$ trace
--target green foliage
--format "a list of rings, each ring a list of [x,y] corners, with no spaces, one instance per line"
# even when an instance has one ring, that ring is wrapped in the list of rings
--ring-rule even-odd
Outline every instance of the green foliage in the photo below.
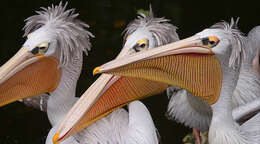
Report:
[[[146,15],[149,15],[149,10],[139,9],[138,8],[137,13],[142,13]]]
[[[182,141],[183,141],[183,144],[196,144],[196,139],[193,133],[190,133],[188,134],[184,137]],[[200,140],[201,144],[208,144],[208,132],[207,131],[205,132],[200,132]]]

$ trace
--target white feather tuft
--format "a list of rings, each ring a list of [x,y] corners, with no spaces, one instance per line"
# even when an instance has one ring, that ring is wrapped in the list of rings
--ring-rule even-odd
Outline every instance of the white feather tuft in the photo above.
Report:
[[[158,144],[158,140],[156,130],[149,112],[145,106],[139,101],[133,101],[128,106],[129,112],[123,109],[119,109],[113,112],[104,118],[100,119],[89,127],[85,129],[74,137],[82,144]]]

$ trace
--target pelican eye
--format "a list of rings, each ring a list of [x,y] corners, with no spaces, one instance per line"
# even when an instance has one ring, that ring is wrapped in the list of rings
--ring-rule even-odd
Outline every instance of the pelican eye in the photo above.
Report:
[[[135,45],[133,48],[135,52],[139,52],[140,51],[140,47],[137,46],[139,45]]]
[[[144,38],[139,40],[138,40],[136,44],[133,48],[135,51],[136,52],[138,52],[144,49],[148,49],[149,45],[149,40],[148,40]]]
[[[43,50],[47,48],[43,46],[37,48],[39,48],[39,50]]]
[[[145,43],[141,43],[143,44],[139,45],[141,48],[145,48],[146,44]]]
[[[212,48],[213,47],[217,45],[219,41],[220,40],[216,37],[214,36],[210,36],[208,37],[202,38],[202,43],[204,46]]]
[[[45,54],[47,51],[49,47],[49,43],[42,43],[40,44],[34,48],[31,52],[31,53],[35,55],[38,54]]]

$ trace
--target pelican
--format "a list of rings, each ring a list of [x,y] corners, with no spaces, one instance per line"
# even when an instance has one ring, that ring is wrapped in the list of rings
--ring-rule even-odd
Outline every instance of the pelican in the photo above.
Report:
[[[87,54],[87,51],[90,50],[91,45],[89,41],[89,38],[94,36],[86,30],[89,26],[75,18],[79,15],[72,9],[66,10],[67,3],[63,6],[61,1],[59,5],[46,8],[42,8],[42,10],[36,12],[37,14],[26,19],[26,24],[24,28],[25,32],[24,36],[27,36],[27,39],[20,50],[7,62],[0,68],[0,88],[1,106],[15,101],[24,98],[40,95],[36,98],[32,98],[35,100],[39,100],[44,95],[43,103],[47,102],[47,108],[40,106],[45,111],[46,109],[49,120],[54,128],[61,120],[67,112],[77,100],[75,96],[76,83],[80,75],[83,59],[83,53]],[[72,141],[76,141],[71,138],[68,143]],[[39,103],[29,102],[34,105]]]
[[[260,86],[259,76],[260,78],[259,71],[259,47],[260,43],[258,42],[260,35],[260,26],[256,26],[248,33],[247,40],[247,48],[246,57],[242,62],[238,83],[236,89],[240,89],[240,91],[234,91],[234,93],[233,97],[237,95],[239,96],[240,94],[241,99],[237,99],[234,104],[240,106],[233,110],[233,117],[238,121],[243,121],[246,116],[254,114],[260,111],[259,84]]]
[[[183,123],[187,126],[203,131],[208,130],[211,120],[212,115],[212,111],[210,105],[202,100],[194,96],[188,92],[184,89],[180,89],[176,87],[171,87],[167,89],[168,96],[170,97],[170,101],[168,107],[168,115],[171,119],[175,119],[179,122]],[[57,133],[58,137],[65,138],[79,131],[88,125],[90,125],[92,120],[90,118],[86,118],[88,114],[86,112],[91,105],[87,102],[95,100],[95,102],[98,97],[102,97],[100,95],[97,97],[93,97],[95,93],[90,91],[92,90],[88,90],[82,97],[78,103],[74,106],[61,125]],[[259,79],[246,86],[241,85],[236,88],[235,100],[240,99],[235,107],[240,106],[238,105],[244,104],[242,100],[244,96],[248,95],[256,98],[255,92],[250,94],[241,92],[245,89],[251,89],[251,85],[255,86],[259,85]],[[242,84],[247,81],[247,73],[241,73],[241,76],[239,80]],[[137,37],[139,38],[139,35],[142,34],[146,36],[145,32],[141,33],[138,33]],[[96,104],[94,109],[100,105],[104,105],[100,103]],[[196,140],[199,141],[198,137],[195,132]],[[239,115],[243,114],[235,114],[235,119]],[[101,90],[96,90],[95,94],[98,95],[97,93]],[[159,26],[157,28],[158,33],[160,31]],[[170,33],[167,33],[168,37],[170,37]],[[158,38],[165,38],[161,36],[158,36]],[[243,61],[244,65],[247,61]],[[242,67],[242,69],[246,69],[246,67]],[[92,89],[94,89],[95,86],[92,86]],[[98,88],[103,89],[102,86]],[[75,126],[76,122],[79,124]],[[126,36],[126,40],[129,35]],[[151,42],[150,38],[148,42]],[[101,112],[104,114],[107,112]],[[84,123],[86,124],[80,127]],[[178,38],[176,36],[176,41]],[[155,29],[152,30],[155,31]],[[157,85],[160,86],[160,84]],[[111,84],[106,84],[109,85]],[[98,86],[100,85],[95,85]],[[120,89],[122,88],[117,88]]]
[[[147,144],[158,144],[159,142],[157,135],[157,132],[150,114],[148,110],[142,102],[138,101],[132,101],[128,106],[128,111],[122,108],[114,111],[105,117],[97,121],[87,128],[72,136],[59,143],[62,144],[82,144],[80,143],[87,144],[100,144],[115,143],[140,144],[138,143]],[[53,137],[54,137],[58,127],[57,124],[49,133],[46,140],[46,144],[52,144],[57,142],[53,142]]]
[[[90,128],[84,129],[91,124],[98,119],[105,116],[112,111],[125,105],[130,103],[126,101],[128,97],[137,97],[141,95],[145,96],[146,95],[154,94],[163,92],[169,85],[160,84],[140,79],[122,77],[104,74],[99,77],[88,89],[81,97],[73,107],[61,123],[56,133],[53,138],[54,143],[61,142],[68,137],[80,131],[82,132]],[[176,31],[176,27],[171,24],[169,24],[167,19],[163,18],[154,18],[151,7],[150,9],[149,15],[139,14],[138,18],[131,22],[130,22],[125,31],[124,42],[123,48],[117,58],[121,58],[130,55],[144,51],[175,41],[179,39]],[[99,103],[96,103],[88,112],[88,105],[85,105],[87,101],[92,100],[98,98],[96,97],[100,97]],[[120,101],[124,102],[119,107],[114,107],[112,105]],[[137,124],[136,127],[141,127],[145,124],[144,120],[143,123]],[[132,137],[137,135],[138,131],[135,131],[136,134],[130,134],[127,136]],[[142,139],[141,141],[137,141],[134,143],[144,143]],[[148,142],[149,143],[158,143],[158,141]],[[108,137],[114,140],[114,137]],[[119,141],[120,144],[125,142]],[[142,131],[148,131],[144,129],[143,129]],[[114,141],[111,143],[115,143]]]
[[[247,39],[247,43],[253,45],[248,47],[250,48],[245,49],[246,53],[246,58],[242,60],[238,82],[232,97],[232,103],[234,111],[233,117],[238,121],[247,114],[252,112],[254,106],[257,111],[257,102],[254,101],[259,98],[260,88],[259,90],[260,84],[260,76],[255,72],[259,72],[259,61],[258,57],[255,52],[259,52],[258,43],[257,45],[256,40],[259,36],[260,27],[254,27],[248,34]],[[196,128],[200,131],[204,131],[209,129],[210,124],[212,116],[212,111],[209,104],[197,98],[185,90],[184,89],[180,89],[176,87],[171,87],[167,89],[168,96],[171,98],[168,107],[168,116],[179,121],[192,128]],[[198,136],[195,130],[195,136],[197,139],[198,144]],[[248,107],[243,105],[253,105],[249,107]],[[237,24],[239,19],[237,19],[235,26]],[[256,103],[254,105],[249,103],[254,103],[252,102]],[[248,112],[241,112],[246,111]]]
[[[233,103],[232,101],[233,93],[237,85],[238,80],[241,67],[241,62],[243,58],[247,59],[245,56],[247,51],[246,48],[252,48],[253,45],[243,37],[237,27],[235,22],[233,21],[229,24],[225,22],[218,23],[209,28],[202,31],[189,38],[173,43],[167,45],[160,48],[151,50],[120,59],[112,61],[94,69],[93,73],[107,73],[138,78],[142,78],[164,83],[171,85],[176,85],[187,90],[196,96],[202,99],[210,105],[213,113],[209,131],[209,143],[214,144],[218,144],[222,143],[229,144],[258,144],[260,140],[260,131],[259,127],[260,117],[260,112],[245,122],[241,125],[238,125],[232,116]],[[251,35],[258,36],[253,34]]]
[[[73,9],[66,10],[67,2],[64,6],[61,2],[59,5],[41,9],[41,11],[37,11],[37,15],[31,16],[26,20],[25,31],[25,35],[27,39],[23,46],[17,54],[1,67],[0,72],[0,90],[1,106],[23,98],[31,97],[37,95],[41,95],[34,99],[37,103],[29,101],[29,103],[38,106],[38,101],[42,94],[47,94],[47,111],[48,117],[53,127],[50,131],[46,140],[46,144],[53,144],[52,138],[56,131],[60,122],[74,103],[79,99],[75,97],[76,84],[80,74],[83,60],[83,53],[87,54],[91,46],[89,39],[94,36],[87,31],[88,25],[77,19],[78,14],[75,13]],[[128,106],[128,111],[121,109],[115,111],[106,117],[98,121],[87,129],[61,142],[62,144],[97,143],[139,143],[158,144],[157,132],[149,112],[145,106],[140,101],[133,101]]]

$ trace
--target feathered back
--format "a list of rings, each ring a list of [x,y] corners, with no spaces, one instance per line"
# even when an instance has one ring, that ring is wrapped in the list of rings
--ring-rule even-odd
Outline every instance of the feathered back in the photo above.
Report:
[[[224,21],[217,23],[210,27],[210,29],[221,29],[225,31],[230,37],[229,37],[231,41],[230,40],[232,47],[233,45],[231,55],[229,61],[229,66],[232,67],[236,67],[236,66],[241,64],[241,62],[242,58],[246,55],[245,52],[245,40],[246,40],[242,33],[238,28],[237,23],[238,25],[239,17],[235,22],[233,18],[231,18],[231,20],[230,24]]]
[[[83,130],[74,136],[81,144],[158,144],[159,142],[157,135],[157,131],[150,114],[146,106],[139,101],[134,101],[128,104],[128,112],[124,109],[119,109],[114,111],[107,116],[97,121],[93,124],[87,128]]]
[[[42,6],[41,11],[36,11],[37,15],[34,15],[26,19],[26,24],[24,28],[25,31],[24,36],[26,36],[31,33],[40,28],[46,26],[55,37],[57,41],[58,46],[61,48],[61,54],[60,61],[62,65],[66,65],[71,59],[72,57],[82,55],[82,50],[86,55],[88,50],[90,50],[91,45],[89,41],[89,37],[94,37],[90,32],[85,29],[90,27],[85,23],[77,19],[78,13],[75,13],[75,9],[71,9],[67,10],[66,11],[67,1],[64,6],[61,1],[58,5],[45,8],[43,7]]]
[[[136,31],[137,29],[142,28],[146,29],[150,32],[151,32],[155,40],[155,47],[157,47],[163,45],[179,40],[178,34],[176,32],[177,27],[173,26],[172,24],[168,23],[170,20],[163,18],[165,17],[159,18],[155,18],[153,15],[152,9],[150,5],[150,8],[149,15],[145,15],[144,13],[138,13],[137,19],[134,20],[128,24],[126,29],[123,31],[125,32],[124,39],[124,44],[126,40],[126,37]]]
[[[256,55],[260,56],[259,55],[260,50],[260,26],[257,26],[255,27],[251,30],[250,31],[248,34],[247,39],[248,44],[246,49],[247,51],[247,61],[248,63],[252,63],[253,60]]]

